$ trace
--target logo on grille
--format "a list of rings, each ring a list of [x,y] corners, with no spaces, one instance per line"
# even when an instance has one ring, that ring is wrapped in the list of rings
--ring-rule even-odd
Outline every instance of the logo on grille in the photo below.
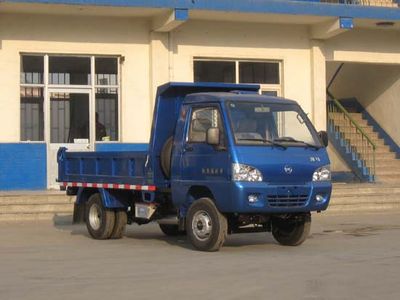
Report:
[[[287,174],[291,174],[293,172],[293,168],[291,166],[287,165],[285,165],[284,168],[285,173]]]

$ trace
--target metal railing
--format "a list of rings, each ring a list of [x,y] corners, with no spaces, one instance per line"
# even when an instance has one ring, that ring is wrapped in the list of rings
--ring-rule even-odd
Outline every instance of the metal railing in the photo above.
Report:
[[[323,3],[344,4],[352,5],[369,6],[387,7],[398,8],[399,4],[398,0],[319,0],[319,2]]]
[[[340,134],[340,137],[347,142],[348,147],[350,147],[352,152],[356,154],[361,163],[360,167],[367,171],[369,176],[371,176],[375,181],[375,154],[376,146],[375,144],[368,135],[341,104],[341,103],[328,92],[330,99],[328,103],[328,126],[332,126],[337,133]]]

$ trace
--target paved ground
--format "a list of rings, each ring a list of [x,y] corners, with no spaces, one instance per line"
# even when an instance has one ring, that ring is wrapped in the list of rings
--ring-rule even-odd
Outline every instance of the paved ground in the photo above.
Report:
[[[312,236],[301,247],[285,247],[277,245],[268,233],[246,234],[230,236],[224,248],[219,253],[205,253],[194,251],[183,238],[165,238],[156,225],[130,227],[126,238],[119,240],[98,241],[88,238],[85,226],[72,226],[64,219],[57,219],[53,222],[15,224],[9,223],[0,223],[0,299],[161,299],[325,299],[400,299],[400,214],[356,215],[343,216],[319,215],[314,218]]]

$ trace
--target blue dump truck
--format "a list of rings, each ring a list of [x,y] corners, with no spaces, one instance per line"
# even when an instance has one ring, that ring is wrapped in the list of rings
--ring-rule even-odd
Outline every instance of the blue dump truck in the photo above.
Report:
[[[84,221],[91,236],[96,239],[117,239],[123,236],[126,224],[158,222],[161,230],[168,236],[186,234],[192,245],[201,251],[218,251],[230,233],[270,232],[279,244],[293,246],[301,244],[309,235],[311,223],[311,211],[319,212],[327,209],[332,190],[329,161],[326,148],[328,142],[326,132],[317,133],[307,116],[295,101],[258,94],[259,85],[216,84],[212,83],[169,83],[158,88],[148,152],[69,152],[63,147],[58,152],[58,181],[68,194],[77,196],[74,211],[74,222]]]

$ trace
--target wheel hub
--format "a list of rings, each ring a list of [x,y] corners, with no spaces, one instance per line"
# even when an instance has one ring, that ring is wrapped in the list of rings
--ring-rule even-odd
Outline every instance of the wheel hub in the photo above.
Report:
[[[97,204],[93,204],[90,208],[89,213],[89,222],[90,226],[95,230],[97,230],[100,228],[101,224],[101,211]]]
[[[211,218],[207,212],[203,211],[199,211],[195,213],[195,214],[192,221],[192,230],[196,238],[203,241],[208,239],[211,235],[212,231],[212,223]]]

